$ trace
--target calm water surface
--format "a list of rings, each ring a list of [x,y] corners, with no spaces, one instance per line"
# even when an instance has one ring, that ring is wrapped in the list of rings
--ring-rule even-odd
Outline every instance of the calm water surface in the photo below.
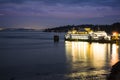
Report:
[[[120,59],[119,52],[120,54],[120,49],[119,45],[115,44],[103,43],[98,43],[78,42],[74,42],[64,41],[64,33],[54,33],[36,32],[0,32],[0,80],[9,80],[13,77],[17,80],[25,80],[29,78],[37,77],[42,78],[40,77],[45,77],[49,75],[53,78],[56,76],[61,78],[64,79],[67,77],[71,78],[72,75],[73,77],[79,74],[104,74],[108,73],[112,65],[116,63]],[[58,35],[60,36],[60,40],[58,43],[54,43],[53,38],[54,35]]]

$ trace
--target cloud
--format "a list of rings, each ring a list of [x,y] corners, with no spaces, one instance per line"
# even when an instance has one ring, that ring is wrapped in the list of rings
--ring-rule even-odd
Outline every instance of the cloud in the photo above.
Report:
[[[118,5],[117,7],[115,6],[113,8],[113,5],[116,5],[119,4],[115,2],[120,2],[119,0],[96,0],[98,1],[94,0],[0,0],[1,3],[0,8],[0,14],[4,14],[5,15],[0,15],[1,16],[9,15],[12,16],[34,16],[47,17],[64,18],[94,18],[98,17],[113,16],[120,15],[120,10]],[[107,4],[108,3],[110,4]]]
[[[9,3],[1,5],[0,6],[0,14],[12,15],[17,16],[41,16],[48,17],[65,18],[87,18],[102,17],[107,16],[120,15],[119,7],[118,9],[110,6],[98,5],[90,5],[97,2],[94,1],[90,3],[87,3],[87,0],[83,1],[81,0],[81,4],[79,0],[69,0],[69,2],[69,4],[65,4],[68,2],[68,0],[64,1],[62,0],[58,0],[58,3],[57,0],[54,0],[54,3],[53,1],[52,3],[53,0],[42,0],[38,1],[39,0],[33,1],[29,1],[25,0],[24,2],[24,4],[21,0],[22,4]],[[14,1],[12,0],[6,0],[6,2],[9,1]],[[110,2],[114,1],[112,0],[110,1],[109,2]],[[76,5],[73,3],[77,3]],[[50,1],[51,1],[51,5],[50,2]],[[109,1],[105,1],[107,2]]]
[[[4,14],[0,14],[0,16],[4,16]]]
[[[36,27],[42,26],[46,26],[46,27],[70,24],[81,24],[85,23],[102,24],[107,24],[107,23],[111,24],[116,21],[120,21],[120,0],[0,0],[0,22],[1,20],[0,26],[4,26],[19,27],[27,27],[31,26]]]

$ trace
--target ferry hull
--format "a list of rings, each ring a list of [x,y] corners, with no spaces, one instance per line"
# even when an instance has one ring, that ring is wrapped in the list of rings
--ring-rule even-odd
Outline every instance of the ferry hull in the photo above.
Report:
[[[65,39],[65,41],[79,41],[88,42],[92,42],[105,43],[120,43],[120,40],[97,40],[85,39]]]

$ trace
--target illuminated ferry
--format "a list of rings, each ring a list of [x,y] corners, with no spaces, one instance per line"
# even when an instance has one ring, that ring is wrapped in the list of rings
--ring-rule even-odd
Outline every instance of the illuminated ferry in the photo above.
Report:
[[[105,31],[97,31],[93,32],[90,28],[85,28],[77,30],[74,29],[70,31],[69,30],[65,36],[65,40],[72,41],[101,41],[99,40],[109,41],[110,39],[110,35],[109,37]]]

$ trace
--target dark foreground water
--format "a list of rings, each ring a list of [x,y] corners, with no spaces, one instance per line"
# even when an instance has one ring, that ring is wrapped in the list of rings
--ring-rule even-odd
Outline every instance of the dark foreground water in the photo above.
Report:
[[[119,45],[115,44],[92,43],[84,42],[74,42],[64,41],[64,33],[54,33],[34,32],[0,32],[0,80],[85,80],[86,76],[86,75],[91,76],[98,77],[102,76],[103,77],[107,74],[109,73],[111,66],[117,62],[120,58],[119,53],[120,53],[120,49]],[[58,43],[54,43],[53,38],[54,34],[55,36],[56,34],[60,36],[60,40]],[[95,80],[99,80],[101,79],[97,79]]]

